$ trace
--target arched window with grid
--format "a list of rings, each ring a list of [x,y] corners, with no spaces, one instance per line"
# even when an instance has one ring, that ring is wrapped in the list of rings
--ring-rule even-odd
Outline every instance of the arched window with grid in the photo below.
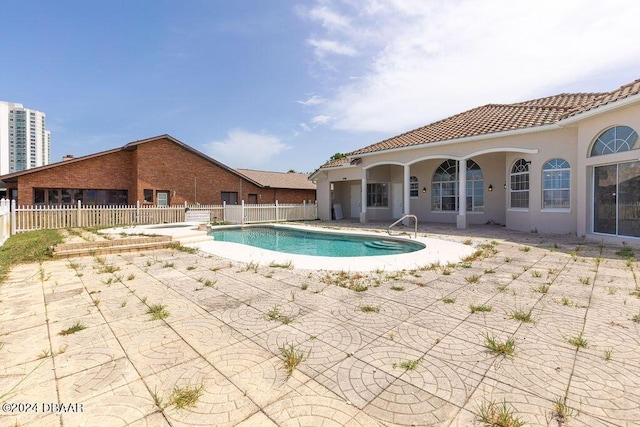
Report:
[[[594,142],[590,154],[591,157],[617,153],[636,149],[640,148],[638,141],[638,135],[635,130],[627,126],[616,126],[606,130],[599,135]]]
[[[530,184],[529,177],[529,164],[531,163],[523,159],[519,159],[512,166],[510,177],[510,208],[515,209],[529,209],[529,188]]]
[[[432,180],[432,190],[431,194],[432,202],[432,211],[458,211],[458,173],[459,161],[448,159],[439,166],[434,173]],[[466,181],[466,210],[470,212],[482,212],[484,208],[484,194],[483,190],[484,182],[483,173],[479,165],[472,160],[467,160]]]

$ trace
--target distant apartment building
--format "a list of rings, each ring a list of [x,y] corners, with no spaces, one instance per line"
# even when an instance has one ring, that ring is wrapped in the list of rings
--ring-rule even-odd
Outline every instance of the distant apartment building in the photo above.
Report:
[[[46,124],[45,113],[23,107],[23,104],[0,101],[0,175],[21,171],[35,167],[46,165],[50,163],[50,131],[45,129]]]

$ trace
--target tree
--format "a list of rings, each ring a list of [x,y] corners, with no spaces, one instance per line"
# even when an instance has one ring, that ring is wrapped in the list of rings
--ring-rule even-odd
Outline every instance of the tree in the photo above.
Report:
[[[346,154],[338,152],[331,156],[329,160],[331,161],[341,159],[346,157]]]

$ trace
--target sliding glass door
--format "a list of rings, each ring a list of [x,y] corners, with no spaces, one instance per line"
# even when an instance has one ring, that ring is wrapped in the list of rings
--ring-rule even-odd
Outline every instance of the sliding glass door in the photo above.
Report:
[[[636,237],[640,237],[640,161],[594,167],[594,191],[593,195],[594,213],[593,231],[599,233]]]

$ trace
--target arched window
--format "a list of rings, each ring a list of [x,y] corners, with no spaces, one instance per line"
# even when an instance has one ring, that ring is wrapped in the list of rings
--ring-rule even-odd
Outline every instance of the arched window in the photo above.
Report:
[[[514,164],[511,170],[510,179],[510,208],[519,209],[529,209],[529,164],[531,163],[523,159],[519,159]]]
[[[410,197],[418,197],[419,195],[419,185],[418,178],[415,176],[410,176],[410,186],[409,184],[410,192]]]
[[[640,148],[638,145],[638,135],[635,130],[627,126],[615,126],[601,133],[595,141],[591,150],[590,156],[597,156],[627,151]]]
[[[542,209],[570,209],[570,165],[565,159],[556,158],[548,161],[543,165],[542,175],[543,187],[543,200]]]
[[[458,211],[458,162],[450,159],[444,162],[438,167],[434,173],[432,181],[432,211]],[[483,190],[484,184],[482,169],[473,160],[467,160],[466,181],[466,191],[467,211],[482,211],[484,206]]]

